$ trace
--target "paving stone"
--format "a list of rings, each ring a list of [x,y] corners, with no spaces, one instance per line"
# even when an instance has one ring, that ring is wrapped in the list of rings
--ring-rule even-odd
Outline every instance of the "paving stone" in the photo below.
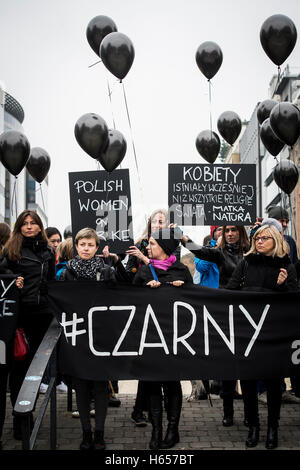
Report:
[[[267,424],[267,408],[260,405],[261,438],[258,446],[254,449],[246,449],[245,442],[248,431],[243,424],[244,417],[242,400],[235,401],[234,405],[235,413],[233,426],[229,428],[222,427],[223,408],[222,399],[213,399],[213,408],[204,401],[198,401],[188,402],[184,399],[179,429],[180,435],[180,442],[171,450],[202,450],[265,450],[265,444]],[[120,408],[109,408],[106,422],[105,435],[107,450],[149,450],[149,443],[151,435],[151,423],[142,428],[137,428],[131,420],[131,415],[135,398],[134,394],[118,394],[122,402]],[[82,436],[80,420],[72,418],[72,414],[67,411],[67,397],[63,394],[57,394],[57,450],[78,450]],[[300,406],[295,404],[282,405],[279,432],[279,450],[300,450]],[[3,449],[17,451],[22,449],[22,442],[13,440],[11,407],[9,397],[7,395],[7,412],[2,439]],[[40,450],[50,449],[49,408],[48,408],[37,438],[35,449]],[[165,432],[167,424],[164,411],[163,428]],[[37,405],[38,410],[43,397],[39,397]],[[73,396],[73,410],[76,405]],[[92,418],[92,427],[95,422]]]

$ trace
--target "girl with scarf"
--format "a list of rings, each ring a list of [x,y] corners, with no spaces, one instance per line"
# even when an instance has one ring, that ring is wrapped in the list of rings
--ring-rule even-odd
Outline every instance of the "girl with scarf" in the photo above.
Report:
[[[18,394],[29,366],[48,328],[53,317],[48,305],[47,292],[47,280],[55,280],[55,256],[48,244],[48,240],[41,219],[35,211],[25,210],[17,218],[12,235],[3,248],[3,258],[1,264],[2,268],[19,276],[17,285],[20,289],[20,300],[18,321],[17,328],[23,328],[29,343],[29,352],[24,361],[14,361],[12,368],[9,381],[12,407],[14,407]],[[13,421],[14,437],[19,440],[22,438],[20,417],[14,416]],[[31,426],[33,426],[33,419],[31,415]]]
[[[219,288],[225,288],[236,267],[249,248],[249,240],[244,226],[224,226],[222,231],[221,240],[217,248],[200,247],[185,235],[183,235],[181,241],[197,258],[215,263],[219,269]],[[234,412],[233,403],[235,394],[236,382],[235,380],[222,381],[222,392],[224,416],[222,422],[223,426],[228,427],[233,425],[233,418]],[[245,415],[245,423],[247,426],[247,418]]]
[[[78,232],[75,238],[75,247],[78,254],[72,259],[67,262],[66,268],[60,276],[60,280],[65,281],[72,281],[76,280],[87,281],[105,281],[109,283],[115,284],[118,279],[122,278],[126,279],[125,269],[122,264],[119,257],[115,254],[111,254],[106,250],[104,257],[96,255],[100,243],[96,231],[87,227]],[[107,411],[109,395],[109,387],[107,381],[95,381],[72,377],[73,384],[76,392],[77,405],[83,433],[83,438],[80,446],[80,450],[105,450],[104,433],[104,428]],[[93,396],[95,403],[95,430],[94,437],[91,430],[90,407],[90,403]]]
[[[164,284],[172,285],[177,287],[181,286],[185,283],[192,283],[192,277],[187,267],[179,261],[178,262],[173,254],[179,244],[179,239],[175,238],[174,229],[163,229],[153,233],[149,239],[149,243],[147,247],[148,256],[150,263],[140,268],[133,281],[133,285],[139,285],[148,286],[151,288],[157,288]],[[147,382],[147,389],[149,400],[149,415],[152,426],[152,436],[149,445],[150,449],[156,450],[160,448],[165,449],[173,447],[179,440],[179,435],[178,428],[182,404],[182,391],[180,381],[169,381],[167,382]],[[162,385],[166,395],[166,405],[168,424],[167,431],[163,441],[162,439]]]

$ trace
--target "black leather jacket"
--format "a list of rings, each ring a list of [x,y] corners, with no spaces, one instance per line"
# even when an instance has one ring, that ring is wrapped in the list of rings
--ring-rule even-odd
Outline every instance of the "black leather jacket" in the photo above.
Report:
[[[20,291],[20,299],[22,303],[36,305],[42,305],[47,303],[47,280],[55,280],[55,254],[47,244],[47,242],[39,236],[33,238],[24,238],[23,244],[21,250],[21,258],[17,261],[12,261],[6,256],[2,259],[1,264],[2,269],[15,274],[24,278],[24,286]]]

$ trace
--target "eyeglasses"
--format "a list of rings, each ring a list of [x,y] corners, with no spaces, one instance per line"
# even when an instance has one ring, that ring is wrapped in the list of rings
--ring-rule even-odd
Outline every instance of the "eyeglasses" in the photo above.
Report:
[[[259,236],[254,238],[255,242],[259,241],[259,240],[263,242],[263,243],[267,241],[269,239],[273,239],[273,237],[264,236],[260,237]]]

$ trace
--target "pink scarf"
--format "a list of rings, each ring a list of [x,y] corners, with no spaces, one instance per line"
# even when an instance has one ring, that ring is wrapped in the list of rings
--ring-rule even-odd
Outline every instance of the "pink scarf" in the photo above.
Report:
[[[167,271],[169,267],[173,265],[176,261],[176,256],[172,254],[170,257],[164,260],[162,260],[150,259],[150,261],[151,265],[155,268],[161,269]]]

